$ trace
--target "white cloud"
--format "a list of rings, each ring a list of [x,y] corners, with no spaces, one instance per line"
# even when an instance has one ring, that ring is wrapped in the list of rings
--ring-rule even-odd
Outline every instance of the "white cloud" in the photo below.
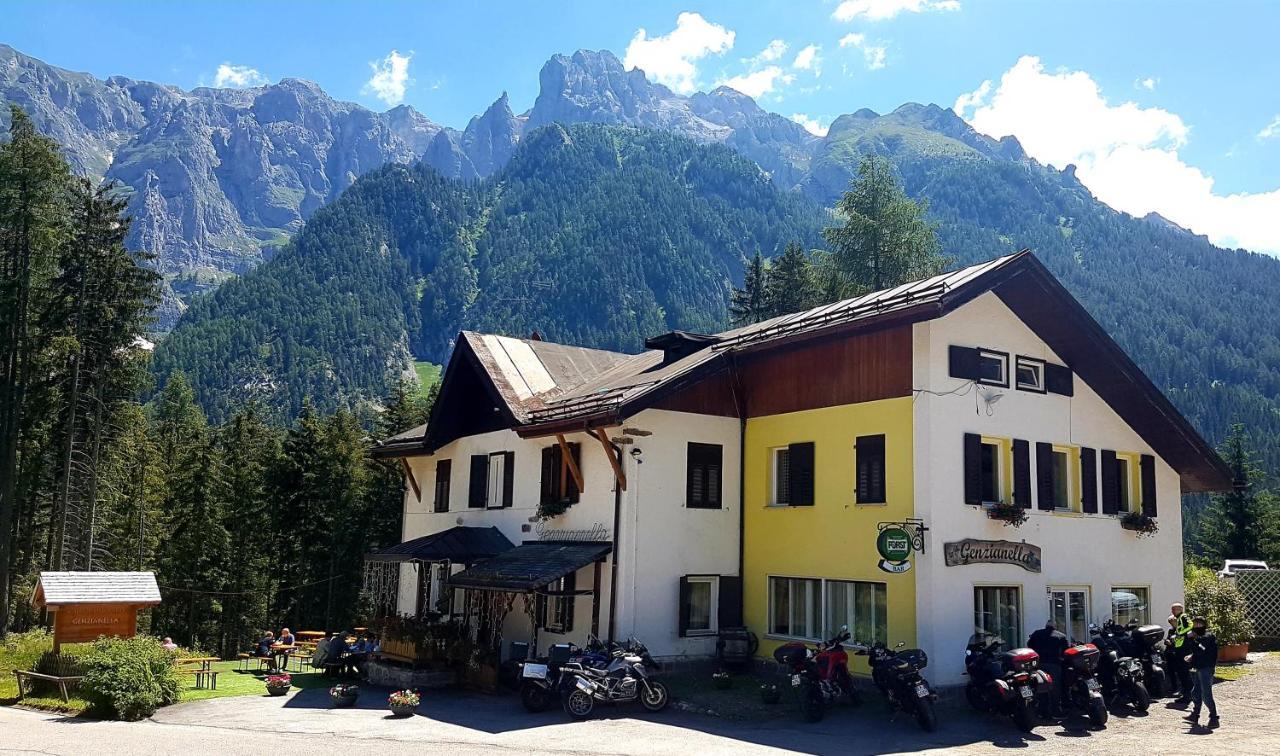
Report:
[[[624,58],[624,64],[627,69],[640,68],[653,79],[680,93],[691,93],[696,87],[697,61],[710,54],[722,54],[734,46],[735,33],[717,24],[709,22],[698,13],[684,12],[677,17],[675,30],[664,36],[649,37],[644,28],[638,29],[628,46]]]
[[[268,83],[268,79],[258,70],[248,66],[234,65],[228,62],[219,65],[215,74],[213,87],[246,88],[260,86]]]
[[[1004,74],[993,93],[990,81],[956,100],[957,112],[978,130],[995,137],[1014,134],[1032,157],[1058,167],[1076,164],[1078,177],[1101,200],[1115,208],[1139,216],[1153,211],[1220,244],[1280,254],[1280,193],[1280,188],[1266,193],[1216,194],[1212,177],[1181,159],[1177,151],[1186,144],[1191,130],[1178,115],[1159,108],[1144,108],[1132,102],[1113,104],[1104,97],[1099,86],[1086,71],[1046,72],[1038,57],[1025,56]]]
[[[812,70],[815,75],[820,75],[821,65],[820,46],[812,44],[805,47],[798,52],[792,63],[793,68],[801,70]]]
[[[872,21],[888,20],[904,12],[917,13],[933,10],[940,11],[958,11],[961,7],[959,0],[843,0],[831,15],[835,20],[848,22],[860,16]]]
[[[806,114],[802,113],[796,113],[791,116],[792,120],[801,125],[812,134],[819,136],[825,136],[829,129],[829,124],[823,125],[818,118],[812,118]]]
[[[778,66],[769,66],[759,70],[719,81],[721,85],[730,87],[753,98],[757,98],[774,90],[779,86],[789,84],[794,80],[794,76],[786,73]]]
[[[775,39],[770,42],[764,49],[748,62],[757,63],[765,63],[775,61],[779,59],[786,53],[788,46],[783,40]]]
[[[849,33],[840,39],[839,44],[841,48],[852,48],[861,51],[868,69],[873,70],[884,68],[886,64],[887,48],[884,44],[874,44],[868,43],[864,34],[858,33]]]
[[[1154,91],[1159,82],[1159,79],[1155,77],[1146,77],[1135,80],[1135,87],[1147,90],[1148,91]]]
[[[1259,140],[1264,140],[1280,136],[1280,115],[1278,115],[1256,135]]]
[[[388,105],[398,105],[403,101],[407,86],[413,83],[409,76],[409,65],[414,52],[402,55],[393,49],[384,59],[368,63],[373,73],[362,89],[362,93],[373,95]]]

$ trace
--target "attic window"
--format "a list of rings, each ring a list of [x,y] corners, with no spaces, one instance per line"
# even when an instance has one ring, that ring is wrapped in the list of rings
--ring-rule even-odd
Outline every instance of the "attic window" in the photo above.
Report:
[[[977,382],[984,384],[1008,387],[1009,357],[1007,353],[984,349],[978,349]]]
[[[1045,363],[1040,360],[1020,356],[1016,357],[1016,389],[1041,393],[1045,393],[1046,389],[1045,382]]]

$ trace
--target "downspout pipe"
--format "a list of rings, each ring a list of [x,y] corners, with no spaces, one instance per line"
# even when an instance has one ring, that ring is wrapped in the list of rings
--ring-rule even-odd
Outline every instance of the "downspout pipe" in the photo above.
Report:
[[[616,607],[618,600],[618,562],[620,541],[619,536],[620,518],[622,503],[622,489],[618,482],[615,478],[614,485],[615,490],[612,535],[612,544],[610,558],[610,586],[608,620],[608,640],[615,639]],[[622,455],[618,453],[620,464],[625,464]],[[620,452],[615,445],[615,452]]]
[[[742,396],[740,376],[736,351],[729,351],[729,357],[735,404],[739,420],[739,453],[738,476],[739,498],[738,549],[738,571],[740,595],[738,605],[745,608],[745,441],[747,424],[746,399]],[[745,615],[742,620],[745,627],[746,620]]]

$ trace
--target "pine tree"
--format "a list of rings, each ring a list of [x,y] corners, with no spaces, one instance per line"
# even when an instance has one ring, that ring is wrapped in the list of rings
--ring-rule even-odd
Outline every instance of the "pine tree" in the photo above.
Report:
[[[732,325],[739,326],[757,323],[770,317],[767,300],[767,268],[758,248],[745,269],[743,287],[733,287],[729,308]]]
[[[1237,423],[1232,426],[1230,433],[1220,448],[1220,452],[1232,471],[1236,486],[1230,492],[1213,495],[1204,516],[1200,536],[1200,543],[1204,555],[1219,567],[1224,559],[1262,559],[1264,546],[1274,534],[1269,535],[1267,531],[1276,524],[1277,501],[1272,492],[1258,489],[1262,474],[1247,443],[1244,425]]]
[[[857,294],[884,289],[940,273],[950,261],[939,252],[941,248],[936,235],[936,226],[925,219],[925,206],[910,199],[899,184],[891,164],[884,158],[868,155],[861,162],[857,177],[836,205],[837,213],[844,218],[844,226],[826,228],[823,232],[835,262]]]
[[[786,245],[782,254],[773,261],[768,270],[766,290],[767,310],[774,316],[799,312],[817,305],[817,289],[811,262],[808,255],[798,242],[791,242]]]

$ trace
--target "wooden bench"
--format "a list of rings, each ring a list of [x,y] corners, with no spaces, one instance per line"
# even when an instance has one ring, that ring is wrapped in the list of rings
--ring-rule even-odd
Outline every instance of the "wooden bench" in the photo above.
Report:
[[[270,667],[270,658],[258,656],[251,654],[242,652],[237,654],[237,660],[240,665],[239,669],[242,671],[250,671],[249,667],[251,661],[257,661],[259,670]]]
[[[217,690],[217,679],[218,671],[209,669],[197,668],[195,669],[181,669],[177,670],[179,674],[195,676],[195,689],[203,689],[207,678],[211,690]]]
[[[18,670],[14,670],[19,690],[19,701],[27,694],[28,687],[32,685],[32,680],[54,683],[58,686],[63,702],[69,702],[68,684],[77,685],[82,681],[83,676],[57,676],[34,672]]]

